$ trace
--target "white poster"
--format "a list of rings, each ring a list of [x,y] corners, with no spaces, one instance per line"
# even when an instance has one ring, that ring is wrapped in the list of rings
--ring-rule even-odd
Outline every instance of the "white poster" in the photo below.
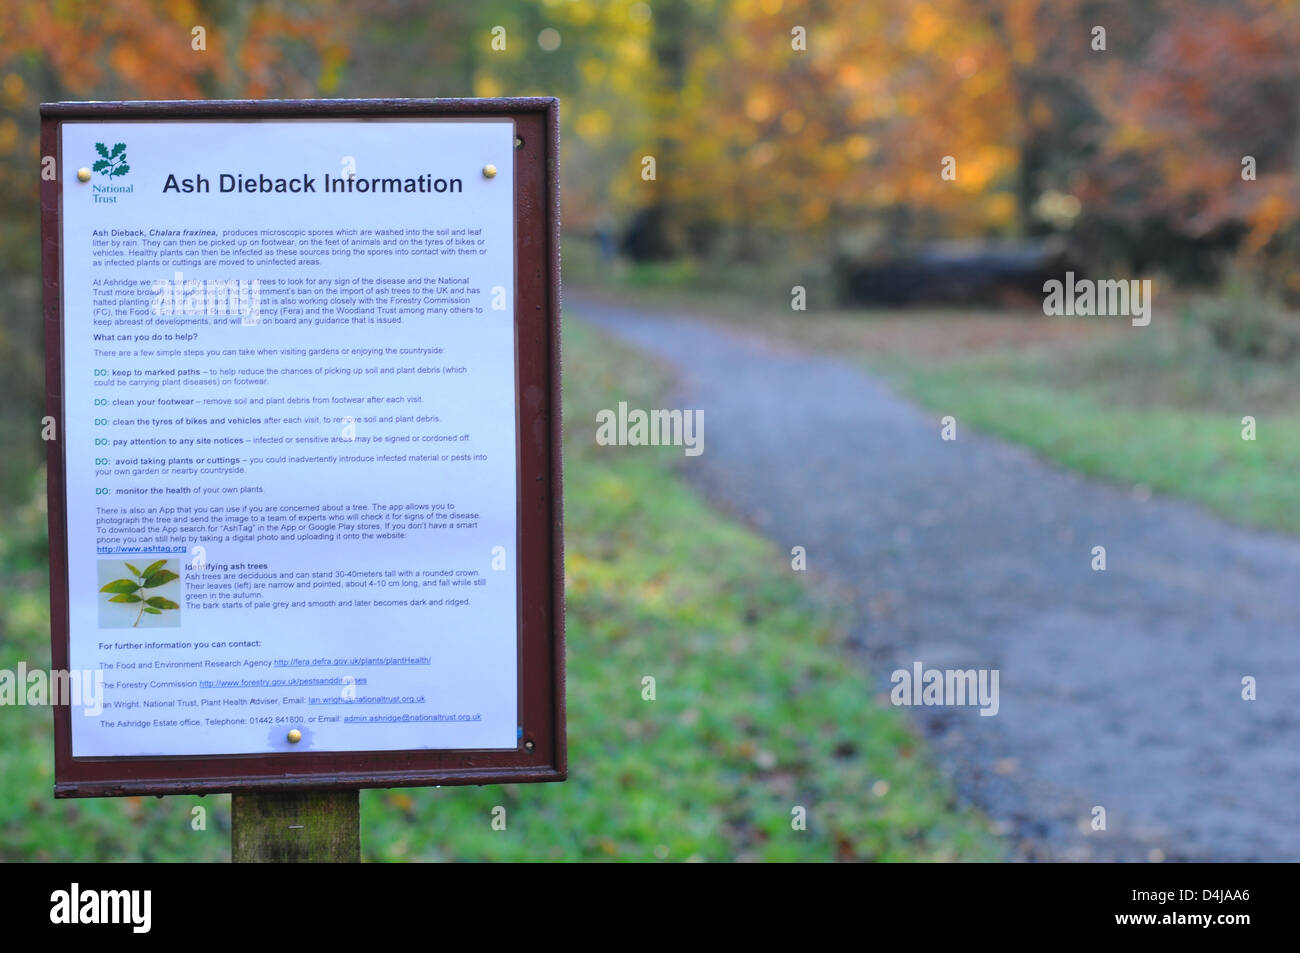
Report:
[[[71,669],[104,673],[102,711],[72,711],[74,757],[516,747],[518,738],[513,125],[510,121],[348,121],[65,122],[62,135],[62,239],[63,339]]]

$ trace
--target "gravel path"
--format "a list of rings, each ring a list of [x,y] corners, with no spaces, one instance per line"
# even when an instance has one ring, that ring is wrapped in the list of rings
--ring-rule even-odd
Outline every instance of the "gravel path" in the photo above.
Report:
[[[895,667],[999,669],[1000,713],[982,718],[975,708],[912,708],[960,789],[1009,833],[1014,856],[1037,859],[1300,860],[1300,540],[1236,528],[1188,505],[1067,474],[1019,449],[964,429],[957,406],[958,440],[941,441],[939,422],[846,361],[800,353],[718,328],[589,301],[567,302],[580,316],[667,362],[680,374],[673,407],[704,409],[704,453],[684,460],[684,470],[713,502],[785,547],[805,546],[809,569],[849,586],[858,609],[854,640],[884,690]],[[1241,700],[1242,676],[1258,679],[1258,701]],[[1106,546],[1107,571],[1091,571],[1091,549]],[[1106,808],[1107,830],[1091,831],[1092,806]]]

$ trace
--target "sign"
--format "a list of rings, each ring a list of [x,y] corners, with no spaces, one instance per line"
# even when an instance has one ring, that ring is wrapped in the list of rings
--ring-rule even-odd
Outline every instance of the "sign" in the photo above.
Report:
[[[42,148],[58,173],[42,183],[53,668],[93,688],[55,708],[57,797],[562,780],[565,775],[558,297],[558,120],[554,99],[53,104],[42,107]]]

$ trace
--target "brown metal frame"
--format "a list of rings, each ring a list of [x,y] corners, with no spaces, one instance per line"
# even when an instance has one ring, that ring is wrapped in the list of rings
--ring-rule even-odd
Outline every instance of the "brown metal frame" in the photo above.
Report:
[[[520,737],[515,750],[420,750],[149,757],[72,758],[70,706],[54,707],[56,798],[313,789],[333,789],[559,781],[567,776],[565,704],[560,355],[559,150],[558,101],[552,98],[428,99],[119,102],[42,104],[41,109],[41,154],[56,157],[58,178],[41,183],[41,209],[47,414],[63,424],[61,244],[61,183],[65,173],[60,132],[63,121],[294,119],[407,119],[464,117],[514,119],[518,140],[515,156],[516,290],[515,298],[518,579]],[[55,669],[69,668],[68,569],[63,427],[57,440],[48,442],[48,510],[50,550],[52,663]]]

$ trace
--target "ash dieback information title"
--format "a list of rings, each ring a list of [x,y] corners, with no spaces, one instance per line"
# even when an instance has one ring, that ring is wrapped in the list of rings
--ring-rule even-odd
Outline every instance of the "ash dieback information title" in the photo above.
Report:
[[[319,176],[321,188],[317,188],[317,177],[305,173],[292,177],[270,177],[263,175],[220,173],[216,175],[217,193],[332,193],[355,194],[380,193],[463,193],[463,179],[439,177],[427,172],[414,177],[364,177],[323,174]],[[212,193],[213,181],[202,174],[181,178],[169,172],[162,189],[162,193]]]

